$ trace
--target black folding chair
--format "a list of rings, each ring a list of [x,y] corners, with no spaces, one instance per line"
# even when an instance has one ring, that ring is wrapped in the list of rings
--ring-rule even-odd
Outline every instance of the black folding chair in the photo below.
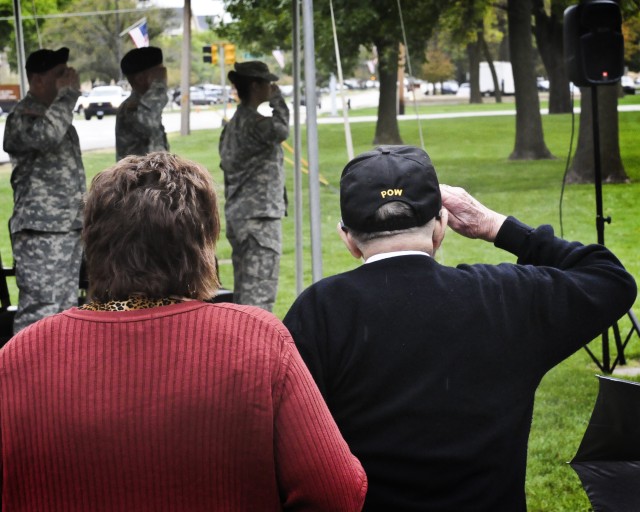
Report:
[[[13,335],[13,321],[16,310],[16,306],[11,305],[9,290],[7,280],[8,277],[15,276],[15,267],[6,267],[2,264],[2,260],[0,255],[0,346],[4,345]]]

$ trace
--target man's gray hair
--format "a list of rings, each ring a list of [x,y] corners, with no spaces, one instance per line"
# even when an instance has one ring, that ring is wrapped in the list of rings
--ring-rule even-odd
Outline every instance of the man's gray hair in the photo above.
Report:
[[[387,221],[391,219],[408,218],[415,218],[415,213],[409,204],[399,201],[395,201],[386,203],[377,209],[374,218],[375,223]],[[371,232],[360,232],[349,228],[349,232],[358,246],[365,244],[375,239],[377,239],[400,235],[416,233],[424,228],[424,225],[398,230]]]

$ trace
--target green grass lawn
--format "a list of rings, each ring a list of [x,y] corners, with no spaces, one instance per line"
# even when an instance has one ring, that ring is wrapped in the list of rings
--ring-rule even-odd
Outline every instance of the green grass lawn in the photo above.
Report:
[[[532,225],[551,223],[559,233],[560,190],[570,139],[571,115],[543,116],[545,136],[548,147],[557,158],[553,160],[522,162],[509,161],[508,156],[513,149],[515,119],[509,116],[421,121],[425,142],[442,182],[464,187],[488,206],[505,214],[511,214]],[[549,372],[538,391],[529,449],[527,489],[529,511],[588,511],[590,505],[577,477],[566,463],[575,454],[589,419],[597,391],[596,367],[584,350]],[[638,243],[640,239],[640,147],[636,135],[640,120],[640,112],[620,113],[620,144],[626,170],[632,182],[624,185],[604,185],[603,190],[604,214],[612,217],[612,223],[606,226],[605,241],[636,278],[640,278]],[[334,230],[340,216],[337,189],[340,173],[347,159],[342,125],[319,125],[320,172],[331,183],[320,190],[323,273],[328,276],[359,265],[344,249]],[[589,243],[596,241],[594,187],[590,185],[567,186],[562,204],[564,237]],[[205,165],[212,173],[222,199],[222,180],[217,149],[220,130],[197,131],[186,137],[170,136],[172,151]],[[513,257],[484,242],[467,240],[450,231],[437,258],[444,264],[514,261]],[[282,318],[295,297],[294,225],[292,216],[284,220],[284,243],[279,290],[275,313]],[[6,263],[11,259],[6,225],[11,212],[10,169],[6,165],[0,167],[0,249]],[[373,123],[351,123],[351,130],[356,153],[371,149],[374,130]],[[98,171],[112,164],[113,152],[86,152],[84,159],[89,180]],[[308,220],[307,179],[304,175],[304,240],[305,286],[311,283],[311,263]],[[228,289],[233,286],[229,246],[223,234],[218,247],[222,282]],[[399,128],[406,144],[420,144],[417,121],[402,121]],[[640,342],[635,335],[625,352],[633,365],[640,357]],[[289,198],[293,205],[292,168],[287,166]],[[600,357],[601,343],[598,338],[590,347]],[[626,97],[620,103],[639,103],[635,97]],[[625,318],[620,324],[624,334],[630,329]],[[475,106],[463,105],[460,110],[471,110]],[[640,315],[638,304],[634,311]]]

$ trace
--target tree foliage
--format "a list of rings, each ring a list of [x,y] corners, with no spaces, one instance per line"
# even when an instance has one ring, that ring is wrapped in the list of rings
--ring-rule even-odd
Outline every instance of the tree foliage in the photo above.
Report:
[[[370,51],[375,47],[378,55],[378,73],[380,80],[380,98],[374,143],[397,143],[401,141],[395,112],[398,47],[404,39],[397,2],[386,0],[334,0],[333,5],[343,69],[348,73],[356,63],[362,45]],[[222,28],[223,33],[246,44],[254,44],[262,49],[262,53],[268,53],[276,47],[291,46],[292,20],[290,2],[276,2],[264,0],[225,0],[226,9],[236,20],[233,24]],[[427,41],[446,3],[435,0],[424,0],[420,2],[407,2],[401,3],[406,38],[413,64],[418,63],[423,57]],[[336,70],[329,0],[317,0],[314,4],[315,62],[319,70]],[[327,75],[322,72],[317,75],[322,77]]]
[[[154,10],[116,13],[116,9],[134,9],[138,6],[136,0],[71,0],[63,11],[70,13],[68,17],[49,19],[44,32],[45,46],[52,47],[66,46],[70,48],[70,62],[79,72],[82,80],[106,82],[117,81],[121,78],[119,63],[123,55],[135,46],[127,35],[119,36],[122,31],[144,16],[147,18],[149,39],[153,42],[164,30],[171,12],[166,10]],[[96,11],[115,11],[107,14],[97,14],[89,16],[78,16],[72,14]]]
[[[504,32],[496,29],[501,9],[487,0],[454,0],[443,16],[443,25],[450,34],[453,42],[465,47],[469,72],[470,94],[470,103],[482,103],[482,97],[479,86],[479,68],[482,57],[490,64],[494,61],[488,44],[499,44],[503,38]],[[495,87],[496,93],[496,101],[501,101],[499,87]],[[492,67],[493,79],[497,86],[497,78]]]
[[[38,31],[42,36],[42,32],[45,28],[49,20],[36,17],[45,14],[57,14],[69,4],[71,0],[34,0],[27,2],[23,1],[21,5],[21,10],[23,34],[26,55],[39,48],[39,44]],[[11,19],[0,20],[0,48],[6,50],[10,66],[15,70],[17,67],[17,56],[15,34],[13,0],[0,0],[0,17]]]
[[[640,71],[640,10],[634,13],[630,13],[628,17],[625,18],[622,28],[624,37],[625,61],[629,68],[635,71]]]
[[[448,54],[437,48],[427,50],[426,55],[426,61],[422,67],[422,74],[425,79],[431,82],[441,82],[452,77],[455,71],[455,67],[448,55]]]

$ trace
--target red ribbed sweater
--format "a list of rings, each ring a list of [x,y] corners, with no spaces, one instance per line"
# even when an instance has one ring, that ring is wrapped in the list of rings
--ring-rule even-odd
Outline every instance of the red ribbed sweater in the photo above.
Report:
[[[349,451],[284,326],[270,313],[248,306],[187,302],[153,309],[119,312],[96,312],[73,309],[45,319],[20,332],[0,352],[0,420],[2,451],[2,509],[9,511],[182,511],[361,510],[367,485],[361,465]]]

